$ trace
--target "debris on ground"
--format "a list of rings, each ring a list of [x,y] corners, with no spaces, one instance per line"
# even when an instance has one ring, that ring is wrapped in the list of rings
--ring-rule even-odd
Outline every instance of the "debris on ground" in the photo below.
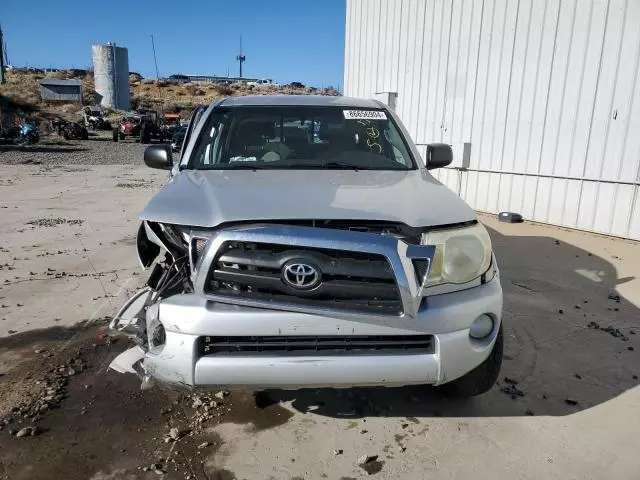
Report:
[[[533,411],[531,409],[527,409],[525,413],[527,413],[525,414],[529,416],[533,416],[535,415]]]
[[[518,381],[509,377],[505,377],[504,380],[504,382],[512,385],[517,385],[518,383]]]
[[[613,292],[608,295],[608,299],[613,300],[617,303],[620,303],[621,298],[620,295],[619,295],[614,292]]]
[[[578,400],[576,400],[572,398],[567,398],[564,400],[567,405],[575,406],[579,404]]]
[[[224,400],[229,394],[229,392],[224,390],[218,392],[213,396],[217,398],[217,399]]]
[[[207,441],[205,441],[198,445],[197,449],[201,450],[210,446],[210,443]]]
[[[511,396],[511,398],[515,400],[518,397],[523,397],[525,396],[524,392],[519,389],[515,384],[509,384],[505,386],[502,386],[500,390],[504,393]]]
[[[358,465],[364,465],[368,463],[372,462],[378,459],[378,455],[371,455],[365,454],[360,457],[359,456],[358,461],[357,460]]]
[[[37,426],[28,426],[19,430],[15,433],[15,437],[21,438],[19,437],[33,436],[37,435],[39,432]]]
[[[382,470],[383,462],[378,461],[378,455],[362,455],[358,460],[358,465],[369,475],[374,475]]]
[[[334,455],[337,456],[343,454],[343,450],[341,449],[334,449],[333,452]]]

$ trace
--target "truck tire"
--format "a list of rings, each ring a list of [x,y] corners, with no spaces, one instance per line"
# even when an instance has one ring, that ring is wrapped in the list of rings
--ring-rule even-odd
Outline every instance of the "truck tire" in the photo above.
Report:
[[[470,372],[459,378],[443,385],[438,388],[441,392],[450,397],[465,398],[479,395],[485,393],[491,389],[497,380],[500,370],[502,362],[504,345],[502,325],[501,325],[493,348],[486,360]]]
[[[149,130],[146,126],[142,126],[140,130],[140,143],[144,144],[148,144],[150,139],[150,134]]]
[[[113,142],[118,142],[119,140],[119,133],[118,129],[114,128],[112,131],[112,136]]]
[[[83,140],[87,140],[89,139],[89,135],[87,130],[85,130],[82,132],[81,139]]]

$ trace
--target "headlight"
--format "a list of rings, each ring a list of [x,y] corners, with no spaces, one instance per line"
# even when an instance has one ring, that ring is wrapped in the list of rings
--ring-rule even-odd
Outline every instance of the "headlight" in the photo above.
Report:
[[[490,238],[485,228],[480,223],[470,227],[456,229],[427,232],[422,235],[422,245],[434,245],[436,249],[428,280],[426,287],[443,284],[462,284],[467,283],[477,278],[488,270],[491,265],[492,251]]]

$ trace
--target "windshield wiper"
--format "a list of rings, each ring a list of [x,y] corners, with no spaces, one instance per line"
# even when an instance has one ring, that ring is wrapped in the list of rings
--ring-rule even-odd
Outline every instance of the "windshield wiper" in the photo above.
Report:
[[[369,170],[369,167],[356,165],[351,164],[342,162],[338,162],[332,161],[334,162],[326,162],[321,165],[322,168],[335,169],[340,169],[361,170]]]
[[[266,168],[260,165],[259,165],[247,163],[239,163],[235,164],[229,164],[223,169],[227,169],[231,170],[233,169],[244,170],[258,170]]]

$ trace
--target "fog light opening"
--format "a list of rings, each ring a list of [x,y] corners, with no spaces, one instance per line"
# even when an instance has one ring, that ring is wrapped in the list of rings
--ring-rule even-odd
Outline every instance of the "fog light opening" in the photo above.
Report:
[[[493,317],[487,314],[481,314],[472,324],[469,333],[470,337],[474,338],[479,340],[485,338],[490,335],[493,330],[494,326],[494,322]]]
[[[153,348],[159,347],[165,344],[166,340],[166,333],[163,324],[159,322],[152,327],[150,339],[150,346]]]

